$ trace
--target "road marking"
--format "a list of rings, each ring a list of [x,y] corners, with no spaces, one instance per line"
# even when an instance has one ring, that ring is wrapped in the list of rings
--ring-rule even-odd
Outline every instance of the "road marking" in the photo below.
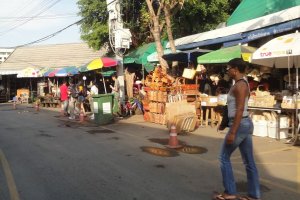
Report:
[[[20,200],[17,188],[11,171],[10,168],[9,164],[2,150],[0,148],[0,161],[2,165],[2,166],[6,179],[11,200]]]

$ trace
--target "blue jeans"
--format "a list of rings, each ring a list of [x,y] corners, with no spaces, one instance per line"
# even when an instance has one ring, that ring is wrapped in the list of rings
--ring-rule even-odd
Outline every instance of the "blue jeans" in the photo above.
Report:
[[[223,185],[225,189],[225,193],[233,195],[237,194],[236,188],[236,184],[234,178],[232,167],[230,160],[231,154],[235,151],[238,146],[246,169],[247,176],[248,192],[248,196],[255,198],[260,198],[260,193],[259,178],[253,155],[253,146],[252,142],[253,124],[251,118],[242,118],[240,125],[236,134],[235,140],[233,144],[227,145],[225,139],[222,146],[220,156],[219,158],[223,181]],[[229,127],[231,127],[233,120],[229,120]]]

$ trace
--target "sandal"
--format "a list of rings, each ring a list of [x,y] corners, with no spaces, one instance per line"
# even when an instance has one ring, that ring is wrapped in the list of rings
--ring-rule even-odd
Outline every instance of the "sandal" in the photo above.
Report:
[[[243,196],[238,199],[239,200],[259,200],[261,199],[254,198],[247,196]]]
[[[239,200],[239,198],[237,196],[233,195],[231,195],[223,193],[213,192],[213,195],[212,200]]]

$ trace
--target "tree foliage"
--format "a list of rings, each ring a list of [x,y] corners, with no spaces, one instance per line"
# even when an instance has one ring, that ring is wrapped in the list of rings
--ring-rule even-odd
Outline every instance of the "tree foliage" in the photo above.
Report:
[[[240,2],[242,0],[185,0],[183,7],[171,18],[173,35],[175,39],[181,37],[214,29],[218,24],[225,21]],[[80,11],[79,15],[82,16],[83,20],[81,24],[81,38],[88,43],[88,45],[95,49],[99,49],[108,42],[108,15],[106,7],[106,1],[92,0],[78,0],[78,4]],[[144,43],[152,42],[154,39],[150,31],[150,15],[145,1],[135,0],[122,0],[122,6],[121,10],[123,17],[124,27],[130,29],[132,34],[133,47],[137,47]],[[167,39],[166,29],[163,29],[161,35],[162,39]]]

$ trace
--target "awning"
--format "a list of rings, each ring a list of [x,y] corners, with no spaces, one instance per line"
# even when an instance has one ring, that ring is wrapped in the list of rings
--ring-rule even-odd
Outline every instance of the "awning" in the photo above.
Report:
[[[201,49],[196,49],[192,50],[188,50],[175,53],[172,53],[166,54],[162,56],[165,60],[170,61],[176,61],[185,63],[189,63],[192,62],[197,63],[197,57],[206,53],[211,52],[211,50]]]
[[[218,50],[211,52],[201,56],[199,56],[197,60],[199,64],[225,63],[229,62],[231,59],[236,58],[243,58],[243,60],[248,61],[249,61],[250,58],[252,53],[255,52],[256,48],[248,46],[237,45],[237,46],[228,47],[226,48],[222,48]]]
[[[22,70],[0,70],[0,75],[12,75],[17,74]]]
[[[250,41],[256,40],[256,39],[268,36],[293,30],[300,27],[300,19],[296,19],[296,20],[289,21],[284,23],[278,24],[264,28],[253,31],[247,32],[242,34],[242,41],[243,43],[247,43]]]
[[[242,37],[241,33],[236,34],[232,35],[231,35],[218,38],[211,39],[197,42],[195,42],[188,44],[184,45],[176,46],[176,48],[181,50],[186,49],[193,49],[199,47],[208,45],[217,44],[229,41],[242,39]]]
[[[276,24],[282,23],[300,18],[300,6],[296,6],[291,8],[261,17],[247,21],[239,23],[234,25],[221,28],[206,32],[196,34],[176,39],[175,41],[175,45],[177,49],[185,49],[194,48],[210,44],[216,44],[213,40],[220,38],[219,42],[227,42],[242,39],[241,34],[247,32],[259,29]],[[169,44],[167,44],[166,48],[169,48]]]
[[[134,63],[143,65],[148,72],[152,71],[154,69],[150,66],[154,66],[149,64],[148,65],[147,57],[154,52],[156,52],[156,45],[154,41],[153,43],[149,43],[142,46],[131,52],[125,56],[123,61],[125,65],[126,64]],[[165,48],[167,41],[162,41],[162,45],[164,49]]]
[[[300,19],[296,19],[296,20],[289,21],[284,23],[274,25],[260,29],[243,33],[242,34],[242,39],[238,40],[235,40],[223,43],[223,45],[224,47],[233,46],[238,44],[242,44],[247,43],[254,40],[272,35],[282,33],[289,31],[294,30],[300,27]]]
[[[147,61],[150,62],[158,62],[159,61],[158,58],[158,53],[156,52],[154,52],[148,56],[147,57]],[[164,49],[164,55],[172,53],[172,50],[170,49]],[[176,50],[176,52],[180,52],[180,50]]]
[[[229,26],[246,21],[260,17],[277,12],[283,10],[296,6],[300,5],[300,0],[286,1],[280,1],[280,4],[278,1],[270,0],[243,0],[231,15],[227,21],[227,25]]]

